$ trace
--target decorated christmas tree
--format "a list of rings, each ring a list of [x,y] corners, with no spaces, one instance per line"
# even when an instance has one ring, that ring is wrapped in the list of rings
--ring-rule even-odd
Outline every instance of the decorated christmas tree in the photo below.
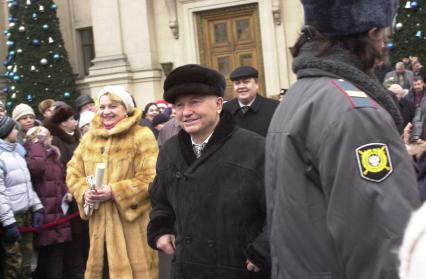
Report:
[[[390,50],[392,62],[395,63],[402,60],[400,59],[404,56],[417,56],[422,63],[426,66],[426,0],[408,1],[404,0],[400,1],[400,5],[394,26],[394,31],[391,40],[387,45]]]
[[[7,86],[3,88],[3,92],[8,95],[6,105],[9,112],[19,103],[26,103],[33,107],[35,112],[38,113],[37,104],[44,99],[52,99],[72,103],[77,96],[75,89],[75,78],[70,65],[60,30],[59,21],[56,14],[57,6],[52,0],[7,0],[9,11],[9,28],[5,30],[4,34],[7,38],[7,46],[8,52],[4,64],[6,68],[5,74],[9,81]]]

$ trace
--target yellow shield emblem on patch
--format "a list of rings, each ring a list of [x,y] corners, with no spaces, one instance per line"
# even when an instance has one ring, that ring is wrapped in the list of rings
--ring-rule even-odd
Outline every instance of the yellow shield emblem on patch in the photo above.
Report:
[[[387,178],[391,174],[393,170],[391,159],[387,145],[382,143],[370,143],[357,148],[356,151],[356,156],[358,163],[360,174],[364,179],[375,182],[380,182]]]

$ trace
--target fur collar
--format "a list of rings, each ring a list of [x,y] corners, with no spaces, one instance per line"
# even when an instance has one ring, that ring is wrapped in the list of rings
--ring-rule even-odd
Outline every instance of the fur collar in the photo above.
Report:
[[[67,133],[61,128],[57,125],[52,123],[49,121],[45,121],[44,126],[50,131],[51,135],[60,139],[60,140],[69,144],[75,144],[79,142],[80,138],[80,134],[78,129],[77,127],[75,131],[73,136]]]
[[[235,120],[231,114],[227,111],[223,110],[221,113],[220,120],[214,131],[203,152],[200,158],[200,160],[208,156],[209,153],[214,152],[216,146],[220,146],[230,137],[236,126]],[[195,155],[193,151],[191,139],[189,134],[182,129],[178,134],[178,140],[180,149],[185,160],[188,165],[191,165],[196,159]]]
[[[398,108],[391,95],[375,78],[361,70],[361,65],[359,59],[348,51],[344,49],[336,47],[324,56],[318,57],[317,54],[319,47],[318,42],[313,41],[304,43],[298,56],[294,59],[293,66],[293,71],[298,74],[298,78],[303,78],[303,70],[318,69],[344,79],[352,83],[363,91],[384,108],[392,116],[397,128],[402,130],[402,118]]]
[[[114,127],[108,130],[109,129],[104,128],[100,118],[100,114],[98,112],[95,116],[92,122],[92,125],[89,132],[96,137],[102,137],[106,138],[111,136],[120,134],[125,133],[130,130],[130,128],[136,125],[139,125],[139,121],[143,112],[139,108],[135,108],[132,114],[122,120]]]

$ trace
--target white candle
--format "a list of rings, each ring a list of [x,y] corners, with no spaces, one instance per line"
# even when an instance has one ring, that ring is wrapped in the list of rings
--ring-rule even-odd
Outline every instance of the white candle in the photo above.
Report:
[[[98,163],[96,164],[95,183],[95,188],[98,189],[102,188],[103,186],[103,182],[105,169],[106,167],[105,163]],[[94,209],[98,209],[99,207],[99,202],[96,202],[94,205]]]
[[[97,189],[101,188],[103,185],[104,174],[106,166],[105,163],[97,163],[96,166],[95,181],[95,185]]]

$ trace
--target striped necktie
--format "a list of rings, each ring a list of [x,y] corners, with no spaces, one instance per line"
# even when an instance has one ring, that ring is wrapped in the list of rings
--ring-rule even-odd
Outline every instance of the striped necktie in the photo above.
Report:
[[[202,153],[204,148],[205,148],[206,143],[201,143],[203,144],[193,144],[193,150],[195,155],[197,159],[201,156]]]
[[[244,115],[250,110],[250,106],[242,106],[240,109],[241,113]]]

